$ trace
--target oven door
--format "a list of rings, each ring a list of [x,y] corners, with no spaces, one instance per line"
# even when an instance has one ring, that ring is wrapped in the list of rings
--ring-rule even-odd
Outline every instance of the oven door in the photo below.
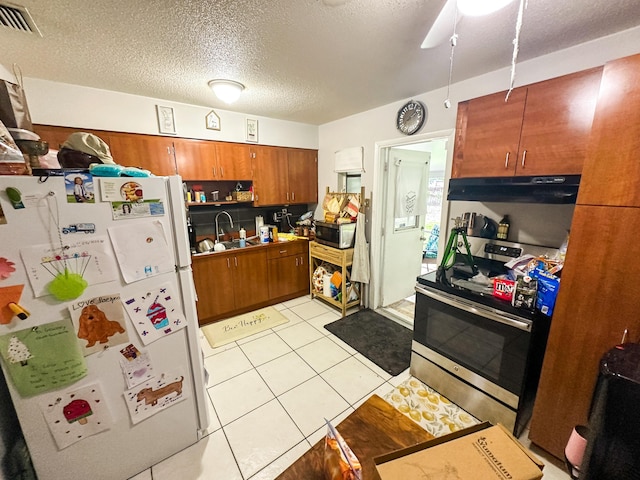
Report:
[[[434,363],[515,409],[524,385],[528,354],[531,341],[531,321],[441,291],[418,285],[416,289],[416,311],[414,323],[414,342],[426,348],[419,348],[421,354]]]

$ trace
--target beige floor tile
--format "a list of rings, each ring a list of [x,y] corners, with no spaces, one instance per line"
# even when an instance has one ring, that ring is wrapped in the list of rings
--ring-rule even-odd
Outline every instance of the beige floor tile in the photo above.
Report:
[[[173,480],[178,479],[201,480],[244,480],[222,430],[218,431],[204,438],[194,445],[153,466],[151,470],[153,480]]]
[[[301,384],[317,374],[296,352],[291,352],[259,366],[257,370],[272,392],[277,396]]]
[[[246,372],[208,389],[209,394],[213,405],[221,424],[224,426],[273,399],[274,395],[259,375],[255,369]]]
[[[321,377],[317,376],[279,396],[278,399],[305,436],[310,434],[319,428],[324,424],[324,418],[332,418],[349,408],[350,405],[337,393]]]
[[[273,400],[235,421],[223,427],[244,478],[249,478],[274,461],[304,440],[303,435],[277,400]]]

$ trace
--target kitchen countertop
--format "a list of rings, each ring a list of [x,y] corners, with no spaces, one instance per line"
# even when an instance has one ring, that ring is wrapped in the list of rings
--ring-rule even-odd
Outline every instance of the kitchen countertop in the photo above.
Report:
[[[237,250],[243,250],[258,248],[263,247],[276,246],[294,242],[299,241],[310,241],[309,237],[302,237],[294,236],[291,240],[287,240],[283,239],[276,242],[258,243],[250,243],[248,238],[246,247],[234,247],[219,251],[212,251],[200,253],[191,253],[192,258],[206,257],[207,256],[226,253]],[[239,239],[234,239],[235,243]],[[222,242],[223,243],[231,242],[233,241]],[[255,241],[252,238],[251,241]]]

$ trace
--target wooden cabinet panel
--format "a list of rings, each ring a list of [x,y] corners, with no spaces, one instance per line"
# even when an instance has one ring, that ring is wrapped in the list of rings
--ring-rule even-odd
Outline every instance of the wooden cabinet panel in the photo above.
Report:
[[[580,174],[584,163],[603,69],[599,67],[515,89],[505,103],[506,91],[459,103],[452,177],[527,176],[565,174]]]
[[[290,203],[317,203],[318,195],[317,152],[313,150],[293,149],[287,150],[288,166],[288,181],[290,192]]]
[[[105,137],[105,136],[94,131],[69,127],[63,127],[44,125],[33,125],[33,131],[40,136],[41,140],[45,141],[49,144],[49,148],[52,149],[59,150],[70,134],[80,131],[84,131],[90,133],[94,133],[107,143],[109,143]]]
[[[516,175],[577,174],[581,173],[585,159],[602,75],[602,67],[560,77],[531,85],[527,89],[527,95],[518,156],[516,160]]]
[[[216,173],[219,180],[252,180],[251,157],[251,147],[247,144],[223,142],[215,142],[216,146],[216,154],[218,171]]]
[[[619,238],[633,238],[638,226],[638,210],[634,208],[618,208],[594,206],[576,206],[572,224],[570,241],[553,318],[530,429],[530,437],[533,442],[559,458],[563,458],[563,451],[573,427],[586,422],[595,383],[597,378],[599,361],[604,353],[621,341],[624,330],[628,329],[631,340],[640,338],[640,320],[637,313],[640,305],[636,286],[629,274],[639,269],[640,242],[625,242],[623,252]]]
[[[640,54],[606,63],[603,74],[601,91],[596,110],[588,153],[581,181],[577,203],[582,204],[640,207],[640,163],[638,156],[640,149],[640,88],[637,83],[640,73]]]
[[[453,178],[467,177],[514,176],[526,96],[526,87],[513,90],[508,102],[505,102],[505,91],[463,102],[464,106],[459,106],[459,115],[462,108],[466,113],[465,131],[455,134],[460,137],[460,145],[456,140],[456,147],[461,146],[464,150],[455,152],[456,161],[452,173]]]
[[[276,298],[303,292],[308,292],[309,286],[308,245],[307,241],[302,241],[283,245],[278,245],[270,246],[268,251],[269,265],[269,294],[270,298]]]
[[[234,271],[234,288],[235,308],[239,309],[258,304],[265,301],[269,298],[269,282],[266,252],[264,248],[258,248],[254,250],[245,250],[241,253],[233,254],[232,263],[232,267]]]
[[[234,299],[233,271],[231,267],[231,254],[219,254],[193,258],[193,274],[196,292],[198,297],[197,306],[198,317],[200,326],[206,324],[208,319],[234,310],[235,306]]]
[[[281,148],[260,146],[255,146],[251,148],[252,160],[254,195],[255,199],[254,203],[256,206],[289,204],[288,165],[286,150]]]
[[[216,174],[216,151],[214,142],[185,139],[174,139],[177,171],[184,180],[191,181],[212,180],[217,179]]]
[[[300,254],[297,256],[293,255],[269,260],[269,297],[275,298],[287,295],[298,290],[296,287],[298,280],[298,267]]]
[[[167,176],[176,174],[176,169],[174,153],[173,138],[163,137],[159,136],[130,134],[113,132],[109,134],[109,144],[114,161],[120,165],[137,167],[149,170],[152,173],[159,176]]]

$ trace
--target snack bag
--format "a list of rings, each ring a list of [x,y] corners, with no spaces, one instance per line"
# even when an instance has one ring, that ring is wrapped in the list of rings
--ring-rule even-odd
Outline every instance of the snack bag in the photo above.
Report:
[[[553,311],[560,283],[560,279],[554,275],[547,272],[542,271],[538,269],[535,273],[538,283],[537,291],[536,308],[541,311],[544,315],[552,316]]]
[[[512,300],[512,305],[518,308],[533,310],[535,306],[537,290],[537,279],[534,278],[528,275],[518,275],[516,282],[516,286]]]
[[[325,419],[327,426],[327,433],[325,439],[324,466],[324,474],[326,480],[362,480],[362,473],[361,466],[357,458],[341,436],[329,421]]]
[[[495,278],[493,288],[493,296],[511,302],[515,288],[516,283],[515,281],[503,278]]]

